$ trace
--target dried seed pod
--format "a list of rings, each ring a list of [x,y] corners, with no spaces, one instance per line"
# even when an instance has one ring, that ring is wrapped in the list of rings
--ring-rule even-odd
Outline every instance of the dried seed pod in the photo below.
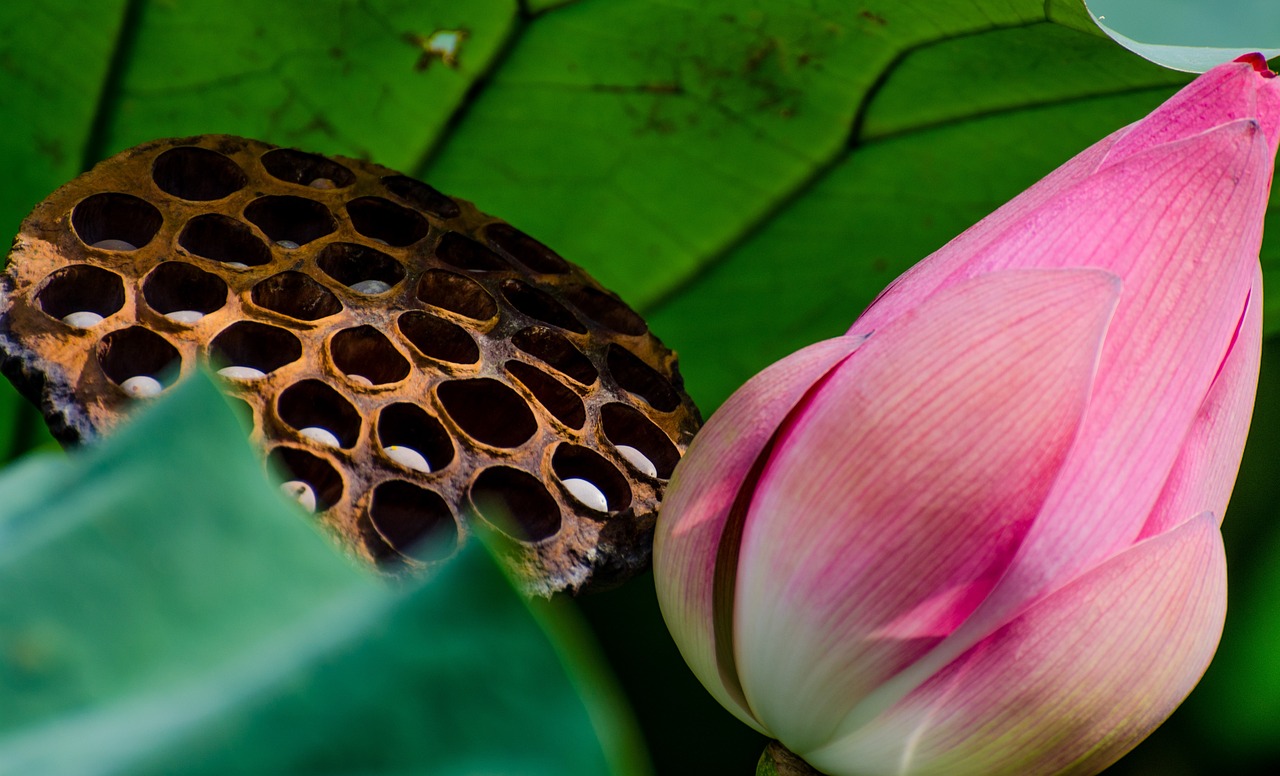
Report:
[[[660,492],[700,422],[677,371],[675,356],[656,339],[639,316],[580,269],[516,229],[418,181],[374,164],[325,157],[230,136],[204,136],[151,142],[114,156],[52,194],[25,220],[0,281],[0,356],[5,374],[42,409],[55,436],[70,444],[107,432],[145,397],[161,393],[205,360],[223,377],[225,390],[251,406],[254,440],[286,481],[286,489],[359,555],[386,568],[419,568],[447,558],[481,523],[492,524],[509,548],[509,562],[530,593],[543,594],[612,585],[647,567]]]

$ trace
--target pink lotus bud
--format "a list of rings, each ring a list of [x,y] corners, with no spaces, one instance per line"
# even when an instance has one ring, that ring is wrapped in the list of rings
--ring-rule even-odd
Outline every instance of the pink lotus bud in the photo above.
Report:
[[[842,336],[799,351],[752,378],[711,417],[674,474],[656,531],[655,570],[659,601],[675,640],[702,683],[735,715],[831,775],[1097,773],[1135,745],[1168,716],[1204,672],[1218,643],[1225,610],[1225,562],[1219,528],[1241,458],[1257,381],[1261,334],[1260,241],[1280,127],[1280,82],[1256,54],[1208,71],[1143,120],[1100,141],[897,279]]]

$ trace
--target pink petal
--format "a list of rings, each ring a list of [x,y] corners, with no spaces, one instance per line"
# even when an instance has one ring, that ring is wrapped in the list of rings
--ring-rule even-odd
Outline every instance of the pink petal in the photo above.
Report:
[[[996,267],[1017,266],[1033,251],[1042,265],[1101,266],[1124,278],[1124,290],[1104,346],[1094,392],[1077,441],[1015,563],[992,596],[934,660],[949,661],[1059,582],[1134,543],[1157,501],[1235,335],[1255,274],[1272,157],[1256,123],[1240,121],[1158,149],[1140,153],[1095,175],[1037,212],[1020,232],[1011,234],[977,263]]]
[[[1157,504],[1142,530],[1142,537],[1154,536],[1180,524],[1187,516],[1207,511],[1217,516],[1220,524],[1226,510],[1240,464],[1250,423],[1260,368],[1262,332],[1262,274],[1258,266],[1235,339],[1182,447],[1181,451]]]
[[[718,653],[728,653],[730,645],[716,640],[716,564],[733,561],[720,558],[731,510],[745,484],[748,497],[755,483],[746,480],[785,417],[798,405],[812,386],[863,343],[862,337],[839,337],[812,345],[766,368],[733,394],[699,432],[675,471],[667,489],[656,530],[654,553],[655,585],[664,618],[686,660],[700,680],[722,704],[749,725],[761,729],[745,707],[730,653],[724,661],[718,660]],[[734,555],[739,525],[733,525],[728,555]]]
[[[1038,511],[1071,444],[1088,398],[1098,353],[1120,288],[1114,277],[1095,270],[997,272],[949,287],[873,335],[859,351],[839,366],[779,437],[749,509],[740,556],[735,614],[738,667],[751,709],[768,730],[789,743],[812,746],[874,687],[924,653],[974,609],[999,578]]]
[[[1127,128],[1112,133],[1059,167],[1053,172],[924,259],[891,283],[849,328],[848,334],[863,334],[881,328],[892,320],[918,305],[974,257],[1028,215],[1062,192],[1077,184],[1093,174],[1114,143],[1127,132]]]
[[[1114,145],[1104,165],[1165,143],[1176,142],[1240,119],[1256,119],[1268,132],[1274,155],[1277,133],[1280,129],[1280,82],[1266,68],[1265,60],[1250,59],[1222,64],[1204,73],[1131,128],[1121,140]]]
[[[1266,78],[1256,71],[1254,62],[1228,63],[1201,76],[1145,119],[1112,134],[1090,147],[924,260],[893,282],[850,328],[849,333],[862,333],[879,328],[955,278],[975,275],[974,259],[1004,239],[1006,231],[1021,225],[1025,232],[1028,218],[1036,210],[1094,174],[1103,166],[1115,164],[1152,147],[1153,142],[1181,140],[1239,119],[1255,118],[1268,134],[1270,158],[1275,156],[1280,128],[1280,78]],[[1007,266],[1050,266],[1041,263],[1042,247],[1032,246],[1006,262]],[[1136,197],[1111,203],[1117,214],[1145,204]]]
[[[1213,657],[1225,616],[1226,562],[1215,517],[1206,513],[1118,555],[1031,607],[872,721],[831,745],[800,754],[830,775],[917,774],[1001,776],[1099,772],[1147,736],[1189,693]]]

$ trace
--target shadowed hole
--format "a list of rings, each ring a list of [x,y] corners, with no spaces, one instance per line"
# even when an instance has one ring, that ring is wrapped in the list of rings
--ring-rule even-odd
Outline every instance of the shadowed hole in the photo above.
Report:
[[[268,457],[268,464],[285,480],[299,480],[311,486],[316,498],[316,511],[321,512],[339,502],[342,498],[344,488],[341,476],[332,464],[326,460],[305,450],[281,446],[272,450]]]
[[[252,289],[251,298],[256,305],[299,320],[312,321],[339,313],[344,307],[334,294],[306,274],[289,270],[258,282]]]
[[[120,310],[125,301],[123,280],[114,272],[90,265],[77,264],[58,269],[49,275],[43,287],[37,294],[37,300],[42,310],[53,318],[61,319],[75,312],[92,312],[105,318]]]
[[[207,201],[221,199],[243,188],[248,180],[246,174],[233,160],[218,152],[194,146],[184,146],[167,150],[155,159],[152,169],[152,177],[157,186],[163,191],[178,198],[191,201]]]
[[[554,535],[560,530],[561,516],[559,506],[541,481],[526,472],[506,466],[496,466],[485,470],[476,479],[471,488],[470,497],[475,509],[485,520],[513,538],[528,542],[537,542]]]
[[[334,363],[348,377],[363,377],[376,386],[397,382],[408,376],[410,367],[407,360],[380,331],[371,326],[361,326],[340,331],[333,336],[329,343],[330,353]]]
[[[390,192],[415,207],[443,219],[455,218],[462,212],[455,201],[424,182],[406,176],[398,175],[385,177],[380,181]]]
[[[604,495],[610,512],[622,510],[630,506],[632,498],[631,489],[626,479],[616,467],[594,451],[582,446],[569,443],[561,443],[556,449],[552,459],[552,469],[561,481],[574,478],[586,480],[600,490]]]
[[[457,547],[458,532],[457,525],[451,510],[439,494],[405,481],[393,480],[378,485],[374,490],[370,509],[370,520],[377,531],[388,544],[403,554],[421,561],[436,561],[449,557]]]
[[[363,197],[350,201],[346,206],[353,225],[357,232],[369,238],[382,241],[392,246],[400,247],[410,245],[426,236],[429,226],[425,218],[417,212],[378,197]]]
[[[411,403],[397,403],[385,407],[379,414],[377,430],[379,441],[384,449],[394,446],[408,448],[422,456],[427,462],[432,472],[439,471],[447,466],[453,459],[454,453],[453,444],[448,433],[439,421],[419,406]]]
[[[501,257],[486,247],[456,232],[449,232],[442,237],[436,251],[437,258],[457,268],[473,271],[499,271],[512,269],[510,265]]]
[[[548,294],[516,279],[503,280],[500,286],[503,296],[520,312],[542,322],[578,333],[584,333],[588,330],[569,310]]]
[[[634,448],[652,463],[659,478],[668,479],[680,458],[679,451],[663,431],[634,407],[618,403],[609,403],[601,409],[601,419],[606,438],[616,446],[622,445]]]
[[[270,250],[253,232],[248,226],[227,216],[215,213],[196,216],[187,222],[178,239],[179,245],[194,255],[224,263],[237,263],[249,266],[260,266],[272,260]]]
[[[327,245],[321,250],[316,259],[317,264],[321,270],[338,282],[349,287],[365,281],[379,281],[393,287],[405,277],[405,271],[402,265],[390,256],[375,249],[352,243],[339,242]]]
[[[143,284],[143,293],[147,303],[153,309],[163,314],[184,310],[192,310],[207,314],[222,308],[227,298],[227,285],[221,278],[184,262],[168,261],[162,263],[149,273]]]
[[[537,423],[531,410],[523,398],[507,385],[491,378],[480,378],[443,382],[437,388],[437,393],[445,410],[465,433],[480,442],[498,447],[509,448],[517,447],[531,438],[537,429]]]
[[[126,243],[134,249],[141,248],[150,242],[163,224],[163,218],[159,210],[149,202],[132,195],[113,192],[106,192],[89,196],[74,206],[71,219],[74,231],[82,242],[90,246],[108,240]],[[107,249],[126,250],[131,248],[121,245],[102,246]]]
[[[643,334],[649,329],[643,318],[615,296],[588,286],[571,286],[561,290],[566,299],[592,320],[618,333],[636,336]]]
[[[349,449],[354,446],[359,437],[361,422],[360,414],[351,402],[326,383],[314,378],[294,384],[281,393],[277,401],[278,414],[283,421],[296,430],[312,427],[319,427],[332,433],[339,441],[341,447]]]
[[[585,423],[585,408],[580,396],[551,376],[532,366],[516,360],[510,360],[505,363],[506,370],[530,391],[542,406],[565,425],[574,429],[581,429]]]
[[[275,149],[264,154],[260,160],[264,168],[272,177],[285,182],[319,189],[342,188],[355,183],[355,176],[349,169],[325,157],[292,149]]]
[[[165,386],[172,384],[177,378],[180,354],[176,348],[161,336],[139,325],[109,333],[99,341],[96,351],[97,360],[106,376],[118,385],[133,377],[144,376],[154,378]]]
[[[542,326],[532,326],[518,332],[510,338],[517,348],[543,361],[583,385],[590,385],[596,381],[598,372],[589,359],[562,335],[555,331]]]
[[[492,296],[478,283],[473,280],[451,272],[440,270],[429,270],[422,275],[416,292],[418,299],[427,304],[477,320],[488,320],[497,313],[497,305]]]
[[[399,317],[397,324],[403,335],[420,351],[426,356],[443,361],[460,364],[471,364],[477,362],[480,356],[479,349],[472,336],[461,326],[421,311],[409,311]]]
[[[239,321],[222,330],[212,341],[209,349],[214,361],[220,365],[250,367],[267,374],[300,358],[302,354],[302,344],[294,334],[278,327],[252,321]]]
[[[484,231],[490,243],[528,268],[540,273],[551,274],[561,274],[569,271],[570,267],[568,263],[545,245],[506,223],[493,223],[486,226]]]
[[[677,408],[680,403],[679,396],[668,380],[647,364],[626,349],[614,343],[609,346],[606,361],[609,370],[620,387],[642,398],[657,410],[668,412]]]
[[[260,197],[247,205],[244,211],[244,217],[257,226],[273,242],[288,241],[300,246],[334,232],[336,228],[336,221],[326,206],[319,202],[295,196],[280,195]]]

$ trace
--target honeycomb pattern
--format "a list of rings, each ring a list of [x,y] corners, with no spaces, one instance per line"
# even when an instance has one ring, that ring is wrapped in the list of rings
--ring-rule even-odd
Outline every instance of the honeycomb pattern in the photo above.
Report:
[[[69,444],[94,438],[206,362],[252,418],[252,438],[284,481],[282,488],[361,556],[388,569],[418,569],[448,558],[482,522],[496,529],[512,566],[530,593],[547,594],[615,584],[648,566],[655,514],[663,486],[701,421],[682,387],[675,360],[638,315],[584,272],[526,234],[416,180],[373,164],[325,157],[226,135],[157,141],[123,152],[58,190],[28,216],[0,279],[0,355],[6,375],[43,410],[54,434]]]

